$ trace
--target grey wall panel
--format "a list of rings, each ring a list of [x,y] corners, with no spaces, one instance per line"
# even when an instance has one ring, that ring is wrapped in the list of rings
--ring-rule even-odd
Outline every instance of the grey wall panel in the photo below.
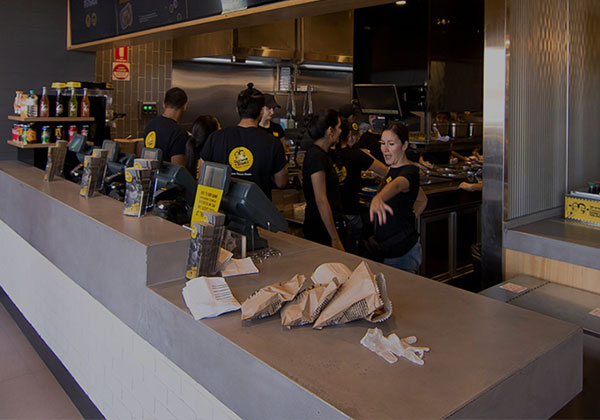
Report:
[[[256,88],[264,92],[273,92],[275,87],[276,69],[269,67],[240,66],[223,64],[211,64],[184,62],[175,62],[173,66],[172,85],[180,87],[187,92],[189,99],[188,107],[181,123],[190,131],[193,120],[200,115],[210,114],[216,116],[223,127],[237,124],[239,118],[236,112],[236,104],[237,96],[241,90],[245,89],[248,82],[253,82]],[[317,91],[312,95],[314,112],[326,107],[338,108],[342,105],[350,102],[352,91],[352,73],[309,70],[302,70],[297,80],[299,86],[309,84]],[[287,95],[275,95],[278,102],[282,108],[276,111],[275,118],[284,117],[286,108]],[[297,94],[295,99],[297,114],[302,114],[305,94]]]
[[[568,189],[586,188],[586,181],[600,180],[600,131],[599,127],[600,117],[600,0],[571,0],[569,17],[570,43],[569,117],[568,122],[569,132]]]
[[[505,220],[519,217],[561,206],[565,189],[566,147],[567,128],[566,124],[568,73],[568,0],[513,0],[511,4],[508,24],[510,37],[509,82],[507,97],[507,150],[508,154],[507,169],[508,195],[506,205]]]

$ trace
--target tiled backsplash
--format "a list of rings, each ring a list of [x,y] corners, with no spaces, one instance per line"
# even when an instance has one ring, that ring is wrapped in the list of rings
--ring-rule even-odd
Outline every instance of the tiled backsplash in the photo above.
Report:
[[[162,102],[166,91],[171,87],[172,73],[172,57],[173,51],[172,40],[151,42],[129,47],[130,81],[112,81],[112,64],[114,60],[114,49],[99,50],[96,54],[96,82],[112,82],[114,86],[114,109],[116,113],[125,113],[126,117],[116,120],[116,128],[111,130],[111,138],[123,138],[130,135],[134,138],[142,136],[144,127],[148,120],[138,118],[138,101],[156,101],[158,105],[158,112],[162,114]]]

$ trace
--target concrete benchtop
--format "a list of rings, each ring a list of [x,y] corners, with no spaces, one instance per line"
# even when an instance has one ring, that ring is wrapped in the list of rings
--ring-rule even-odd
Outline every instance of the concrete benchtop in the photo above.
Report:
[[[285,330],[276,316],[257,322],[241,323],[239,312],[197,322],[190,316],[181,296],[189,233],[178,226],[152,216],[140,219],[121,216],[122,204],[107,197],[79,198],[77,185],[61,180],[49,184],[42,181],[42,171],[16,162],[0,162],[0,190],[5,194],[0,203],[0,219],[141,336],[244,419],[359,418],[538,418],[551,416],[582,389],[582,335],[580,327],[369,261],[372,271],[384,273],[395,312],[390,320],[378,326],[387,334],[417,335],[419,345],[431,347],[422,368],[402,359],[392,366],[359,344],[360,339],[373,324],[363,321],[317,331],[307,327]],[[336,261],[354,268],[361,258],[285,234],[262,232],[272,247],[282,250],[282,256],[259,263],[260,274],[230,278],[228,284],[240,302],[261,286],[291,278],[297,272],[308,276],[320,263]]]
[[[552,217],[507,230],[504,234],[504,244],[505,248],[527,253],[542,257],[600,270],[600,227],[593,226],[565,220],[560,217]]]

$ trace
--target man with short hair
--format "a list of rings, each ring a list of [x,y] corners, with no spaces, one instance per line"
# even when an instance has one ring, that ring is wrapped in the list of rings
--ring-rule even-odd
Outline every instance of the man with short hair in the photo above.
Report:
[[[146,127],[144,131],[144,139],[145,147],[152,148],[160,148],[163,152],[163,161],[183,166],[185,165],[185,148],[188,134],[178,123],[187,107],[188,98],[185,92],[179,88],[175,87],[167,90],[163,103],[164,111],[162,115],[152,120]]]
[[[239,94],[237,100],[237,110],[241,120],[235,127],[228,127],[212,133],[208,138],[200,153],[200,166],[205,161],[227,164],[232,167],[232,176],[256,183],[270,200],[271,196],[271,181],[279,188],[285,187],[287,183],[287,163],[285,153],[281,142],[275,141],[271,135],[263,129],[258,127],[265,101],[264,95],[249,83],[248,88]]]

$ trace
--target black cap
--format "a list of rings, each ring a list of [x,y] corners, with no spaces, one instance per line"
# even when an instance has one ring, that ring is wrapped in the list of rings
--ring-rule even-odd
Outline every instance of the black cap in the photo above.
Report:
[[[280,106],[275,99],[275,98],[273,95],[264,93],[266,94],[263,94],[265,99],[265,106],[269,108],[281,108]]]

